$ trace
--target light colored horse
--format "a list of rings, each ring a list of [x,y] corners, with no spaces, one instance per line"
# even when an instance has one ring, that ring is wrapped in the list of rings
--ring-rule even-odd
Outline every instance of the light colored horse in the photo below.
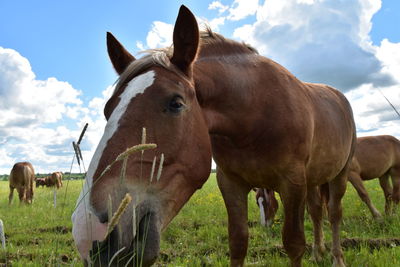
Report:
[[[14,189],[16,189],[19,195],[20,203],[24,202],[28,204],[32,203],[34,192],[34,187],[33,185],[35,180],[35,176],[34,169],[31,163],[27,162],[19,162],[14,165],[10,173],[9,182],[10,191],[9,198],[9,205],[12,202]]]
[[[383,190],[385,198],[385,210],[386,214],[390,214],[392,209],[392,202],[399,205],[400,197],[400,141],[393,136],[386,135],[374,136],[359,137],[357,140],[357,144],[350,171],[349,180],[355,188],[361,199],[368,207],[375,218],[382,216],[372,203],[364,186],[363,181],[379,178],[380,185]],[[391,177],[392,185],[390,185],[389,176]]]
[[[283,243],[293,266],[300,266],[305,249],[305,239],[303,227],[305,204],[309,205],[314,225],[314,254],[320,256],[324,249],[321,223],[322,212],[321,201],[317,189],[320,184],[329,183],[330,199],[329,206],[332,229],[332,253],[335,266],[345,266],[340,243],[341,199],[345,191],[349,167],[355,144],[355,127],[351,107],[342,93],[326,85],[301,82],[282,66],[260,55],[251,47],[225,38],[211,31],[199,32],[195,16],[182,5],[175,24],[173,36],[173,49],[158,50],[136,60],[111,34],[107,35],[108,53],[115,69],[120,75],[118,83],[104,110],[107,121],[104,133],[89,166],[85,185],[72,218],[74,239],[83,259],[96,266],[109,264],[111,257],[115,256],[113,263],[126,264],[129,259],[147,266],[154,263],[159,253],[161,233],[197,189],[201,188],[209,176],[212,155],[218,166],[217,179],[228,213],[229,242],[231,266],[243,266],[248,247],[247,196],[253,187],[269,188],[280,193],[284,210]],[[147,141],[157,144],[157,149],[130,157],[126,169],[126,179],[121,183],[121,162],[103,171],[125,149],[141,142],[142,127],[147,128]],[[105,228],[109,220],[109,206],[114,211],[127,192],[134,198],[120,219],[119,224],[104,241]],[[153,157],[165,154],[163,174],[158,182],[149,180]],[[138,226],[132,226],[133,213]]]
[[[62,172],[53,172],[51,175],[51,179],[53,184],[57,187],[57,189],[61,188],[63,184],[62,183]]]

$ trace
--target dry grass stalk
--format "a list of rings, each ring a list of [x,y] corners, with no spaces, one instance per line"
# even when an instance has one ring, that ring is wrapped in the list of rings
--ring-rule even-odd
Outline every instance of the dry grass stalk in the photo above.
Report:
[[[125,180],[126,175],[126,171],[128,158],[127,156],[126,158],[124,158],[122,165],[120,176],[120,184],[123,184]]]
[[[118,161],[124,160],[126,158],[133,153],[146,150],[149,149],[153,149],[157,147],[157,145],[155,144],[138,144],[140,145],[136,145],[129,148],[120,154],[118,156],[114,161],[105,168],[97,180],[99,180],[105,173],[109,171],[114,164]]]
[[[164,155],[162,152],[161,156],[158,170],[157,175],[157,182],[158,182],[161,176],[163,166],[164,160]]]
[[[117,210],[109,222],[107,229],[107,231],[104,237],[105,240],[110,233],[111,233],[114,228],[118,223],[122,215],[132,200],[132,198],[129,193],[127,193],[121,202]]]
[[[149,149],[153,149],[157,147],[157,145],[155,144],[138,144],[140,145],[136,145],[129,148],[125,151],[123,152],[119,155],[118,156],[115,161],[119,161],[122,160],[132,154],[136,152],[143,151]]]
[[[146,144],[146,129],[144,126],[142,129],[142,139],[141,144]]]
[[[113,213],[112,210],[112,199],[110,193],[108,196],[107,208],[108,210],[108,218],[112,218]]]
[[[135,237],[136,233],[136,209],[135,205],[133,205],[133,209],[132,220],[133,233],[133,237]]]
[[[157,157],[155,156],[153,160],[151,172],[150,177],[150,182],[151,184],[154,176],[154,174],[156,162]]]
[[[111,259],[108,265],[109,266],[113,266],[112,263],[117,256],[124,250],[125,250],[125,247],[123,247],[115,253]]]

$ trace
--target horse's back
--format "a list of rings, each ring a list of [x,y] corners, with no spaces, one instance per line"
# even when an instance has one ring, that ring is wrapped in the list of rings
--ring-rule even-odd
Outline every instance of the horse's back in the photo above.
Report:
[[[380,177],[386,173],[392,168],[400,168],[400,141],[394,137],[389,135],[382,135],[378,136],[373,136],[359,137],[357,140],[357,144],[355,156],[355,163],[358,165],[354,167],[355,171],[359,172],[363,180],[368,180]]]

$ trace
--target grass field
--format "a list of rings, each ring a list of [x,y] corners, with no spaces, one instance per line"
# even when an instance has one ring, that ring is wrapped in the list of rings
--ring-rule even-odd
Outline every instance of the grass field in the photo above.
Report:
[[[80,190],[82,181],[76,180],[68,183],[64,181],[64,186],[57,194],[57,208],[53,208],[53,190],[48,188],[40,188],[36,190],[34,204],[30,206],[19,205],[19,201],[14,193],[14,203],[8,207],[8,182],[0,181],[0,218],[4,222],[7,240],[7,251],[0,250],[0,266],[81,266],[78,255],[74,247],[71,234],[71,224],[70,217]],[[163,234],[161,245],[161,255],[155,266],[228,266],[229,261],[228,252],[227,217],[223,201],[216,184],[215,176],[211,175],[208,181],[201,190],[195,194]],[[344,201],[344,219],[341,236],[345,239],[360,238],[364,240],[379,239],[400,238],[400,211],[380,222],[373,220],[368,210],[358,197],[350,183]],[[288,260],[281,247],[282,210],[280,206],[275,224],[269,230],[258,224],[259,213],[254,198],[253,192],[249,196],[249,214],[250,238],[248,254],[246,261],[248,266],[288,266]],[[400,246],[394,241],[387,246],[372,249],[365,243],[344,249],[345,259],[348,266],[400,266]],[[377,180],[366,183],[371,199],[378,209],[382,212],[384,204],[383,195]],[[308,250],[303,259],[304,266],[331,266],[331,261],[329,253],[321,264],[313,263]],[[306,215],[305,230],[308,245],[312,242],[312,224]],[[323,225],[327,243],[331,241],[328,221]]]

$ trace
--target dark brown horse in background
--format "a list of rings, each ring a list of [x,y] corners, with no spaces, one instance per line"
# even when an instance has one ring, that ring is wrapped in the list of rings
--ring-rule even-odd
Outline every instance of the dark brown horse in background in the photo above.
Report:
[[[363,181],[379,178],[380,185],[383,190],[385,198],[385,210],[386,214],[391,214],[392,202],[399,205],[400,197],[400,141],[393,136],[385,135],[379,136],[369,136],[357,138],[357,145],[350,169],[349,180],[355,188],[360,197],[366,204],[375,218],[382,216],[372,203],[364,186]],[[391,178],[393,188],[390,186],[389,175]]]
[[[12,202],[14,189],[16,189],[19,195],[20,203],[24,202],[28,204],[32,203],[34,192],[34,186],[35,176],[34,169],[31,163],[27,162],[19,162],[14,165],[10,173],[9,182],[10,191],[9,196],[9,205]]]
[[[43,187],[46,186],[46,177],[42,178],[36,178],[35,183],[36,181],[36,186],[37,188],[41,186]]]
[[[321,222],[322,210],[317,188],[319,184],[329,183],[329,217],[332,227],[332,252],[335,266],[344,266],[339,234],[342,214],[341,200],[345,192],[347,178],[355,143],[355,127],[351,107],[342,93],[326,85],[302,82],[279,64],[258,54],[253,48],[225,38],[211,31],[199,32],[195,16],[182,5],[175,26],[173,36],[173,49],[157,50],[137,60],[109,33],[107,37],[108,52],[115,69],[120,75],[118,83],[104,110],[107,122],[103,136],[90,163],[85,184],[72,217],[74,239],[83,259],[97,265],[106,265],[118,251],[117,261],[126,262],[135,255],[133,261],[148,266],[154,263],[159,253],[161,233],[197,189],[201,188],[209,176],[212,155],[218,166],[217,180],[228,212],[230,257],[232,266],[243,266],[248,246],[248,194],[253,187],[269,188],[280,193],[284,209],[283,243],[293,266],[301,266],[301,260],[305,250],[304,213],[306,202],[310,208],[314,226],[314,255],[320,255],[324,250]],[[124,183],[120,181],[121,163],[117,163],[103,171],[125,149],[141,142],[142,127],[147,128],[147,140],[157,144],[157,149],[138,155],[132,154],[127,165]],[[110,202],[114,212],[126,192],[135,197],[122,216],[118,226],[104,240],[104,230],[108,223]],[[163,174],[158,182],[149,180],[153,158],[161,153],[165,155]],[[139,226],[132,228],[133,213]],[[147,228],[145,240],[137,237],[145,234]]]

